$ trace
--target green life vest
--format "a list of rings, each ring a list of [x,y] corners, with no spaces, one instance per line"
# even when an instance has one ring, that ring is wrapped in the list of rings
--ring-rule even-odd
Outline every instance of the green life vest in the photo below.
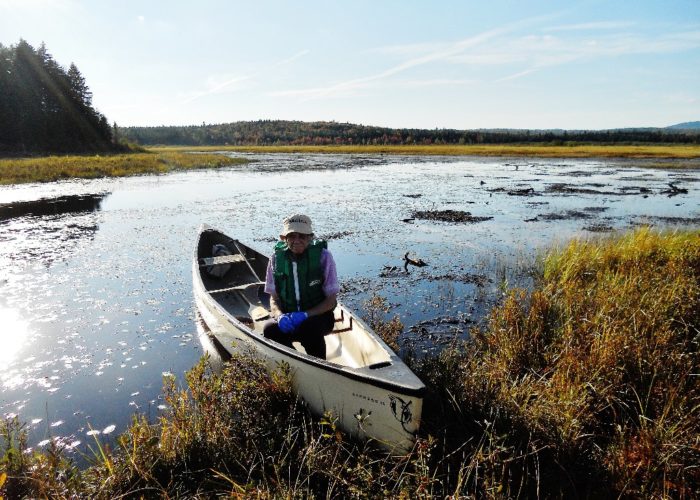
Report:
[[[327,242],[323,240],[313,240],[303,254],[296,259],[300,300],[297,304],[294,281],[292,252],[288,249],[287,244],[283,241],[278,242],[274,247],[275,255],[275,268],[274,277],[276,290],[280,300],[283,312],[306,311],[323,301],[325,297],[322,288],[324,278],[320,263],[321,254],[323,249],[327,248]]]

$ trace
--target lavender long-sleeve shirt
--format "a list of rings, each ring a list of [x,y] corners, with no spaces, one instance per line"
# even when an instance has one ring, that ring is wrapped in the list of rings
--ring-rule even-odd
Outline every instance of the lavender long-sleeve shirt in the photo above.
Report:
[[[337,294],[340,289],[337,277],[336,266],[332,254],[325,248],[321,250],[320,264],[323,275],[323,280],[322,289],[326,297]],[[277,293],[274,279],[275,261],[275,254],[273,253],[269,259],[266,276],[265,292],[269,294]]]

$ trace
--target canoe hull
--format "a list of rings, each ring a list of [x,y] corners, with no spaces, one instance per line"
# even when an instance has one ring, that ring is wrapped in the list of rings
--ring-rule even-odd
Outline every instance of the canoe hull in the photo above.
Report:
[[[284,364],[289,367],[294,390],[305,402],[313,413],[320,415],[328,414],[339,428],[357,438],[375,440],[378,444],[394,453],[402,453],[411,449],[419,427],[422,408],[424,386],[403,363],[381,340],[376,340],[389,351],[391,362],[377,368],[344,366],[309,356],[271,341],[228,312],[205,287],[200,274],[200,267],[195,259],[193,266],[193,286],[196,305],[202,319],[218,342],[231,354],[238,352],[252,352],[264,360],[270,370],[275,370]],[[347,316],[352,314],[340,305],[335,313]],[[404,382],[392,383],[390,376],[394,372]],[[353,317],[352,325],[366,327],[359,319]],[[333,345],[334,339],[327,339],[327,345]],[[342,341],[337,341],[338,348],[342,348]]]

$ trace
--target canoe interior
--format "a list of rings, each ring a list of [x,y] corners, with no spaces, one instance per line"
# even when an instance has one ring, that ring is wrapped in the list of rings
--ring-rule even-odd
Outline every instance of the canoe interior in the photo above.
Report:
[[[197,251],[200,274],[205,289],[213,300],[250,330],[253,335],[262,335],[263,324],[269,319],[269,295],[264,292],[264,286],[268,257],[215,230],[204,230],[200,235]],[[327,361],[352,368],[380,368],[392,364],[391,355],[366,329],[362,322],[358,322],[348,310],[338,304],[334,312],[336,320],[334,330],[325,337],[327,352]],[[213,265],[228,266],[226,272],[219,277],[210,273],[211,266],[213,249],[215,244],[224,244],[234,257],[220,259],[223,263]],[[299,352],[304,352],[303,346],[294,342],[294,346]],[[243,259],[234,256],[242,255]]]

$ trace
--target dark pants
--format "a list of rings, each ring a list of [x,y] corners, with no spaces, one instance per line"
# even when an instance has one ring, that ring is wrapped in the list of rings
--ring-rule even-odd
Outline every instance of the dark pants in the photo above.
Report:
[[[299,341],[304,348],[307,354],[326,360],[326,348],[324,336],[334,328],[334,317],[333,310],[320,315],[310,317],[303,322],[293,333],[288,334],[281,331],[275,319],[269,320],[263,325],[263,332],[265,337],[292,348],[292,342]]]

